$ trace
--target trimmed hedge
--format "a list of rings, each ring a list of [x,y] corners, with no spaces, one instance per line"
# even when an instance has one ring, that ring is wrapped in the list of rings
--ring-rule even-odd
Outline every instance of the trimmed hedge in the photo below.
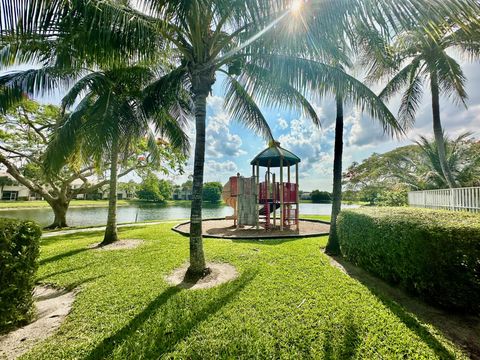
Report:
[[[15,326],[23,324],[29,321],[34,313],[33,308],[33,291],[36,271],[38,267],[39,245],[39,241],[41,234],[41,229],[35,222],[0,218],[0,332],[3,332]]]
[[[480,216],[476,214],[435,210],[408,208],[362,208],[360,209],[342,211],[338,219],[338,235],[343,255],[350,261],[392,283],[398,284],[422,297],[426,300],[442,306],[476,313],[480,313]]]

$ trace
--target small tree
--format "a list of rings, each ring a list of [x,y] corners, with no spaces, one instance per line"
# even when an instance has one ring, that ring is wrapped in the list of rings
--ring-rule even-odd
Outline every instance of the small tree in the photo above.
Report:
[[[154,173],[150,172],[147,175],[139,186],[139,191],[138,189],[137,195],[139,199],[148,201],[157,202],[165,202],[172,197],[173,190],[173,186],[171,182],[166,180],[160,180]]]
[[[328,191],[324,191],[314,190],[311,194],[311,199],[313,203],[330,203],[332,200],[332,195]]]
[[[138,187],[138,183],[132,180],[131,180],[127,182],[119,182],[118,185],[118,189],[125,192],[127,198],[131,198],[136,195]]]
[[[63,167],[53,175],[46,174],[43,162],[43,156],[54,132],[60,113],[59,107],[51,105],[42,105],[30,100],[24,100],[5,114],[0,116],[0,145],[0,163],[6,167],[7,171],[17,182],[43,197],[48,202],[54,213],[54,222],[47,228],[58,228],[67,227],[66,214],[71,200],[77,198],[78,195],[95,192],[107,184],[109,179],[98,173],[98,169],[91,163],[87,165],[70,164]],[[141,167],[145,166],[143,162],[133,161],[120,169],[118,177],[122,177]],[[75,187],[71,184],[76,180],[82,180],[82,185]],[[93,178],[99,179],[95,183],[91,182]]]
[[[221,183],[217,182],[208,182],[203,185],[203,189],[202,194],[203,201],[207,201],[212,203],[216,203],[220,202],[221,198],[221,195],[223,187]]]
[[[171,199],[172,198],[173,190],[173,185],[171,181],[163,179],[160,179],[159,182],[159,191],[164,200],[162,201],[166,201]]]

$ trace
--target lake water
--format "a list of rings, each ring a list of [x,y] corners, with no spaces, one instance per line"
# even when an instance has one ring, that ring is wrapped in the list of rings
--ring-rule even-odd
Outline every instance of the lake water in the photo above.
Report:
[[[190,204],[178,205],[166,205],[142,204],[140,205],[131,205],[118,207],[117,221],[120,223],[125,222],[139,222],[153,220],[165,220],[188,219],[190,216]],[[105,225],[107,217],[107,207],[72,207],[68,210],[67,217],[67,222],[69,226],[82,226]],[[53,220],[54,216],[50,208],[34,208],[24,209],[4,210],[0,211],[0,217],[5,217],[34,220],[43,226],[49,225]],[[300,214],[305,215],[330,215],[331,209],[331,204],[322,204],[302,203],[300,206]],[[233,214],[233,209],[224,205],[214,205],[204,204],[203,211],[203,218],[209,218],[222,217]],[[343,205],[343,208],[356,207],[355,205]]]

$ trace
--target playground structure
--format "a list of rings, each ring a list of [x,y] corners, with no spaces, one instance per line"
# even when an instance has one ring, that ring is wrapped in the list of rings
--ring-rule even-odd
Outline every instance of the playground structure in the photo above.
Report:
[[[225,203],[234,209],[234,214],[226,219],[233,220],[237,229],[246,225],[255,226],[257,230],[262,227],[267,231],[278,230],[282,231],[294,229],[299,232],[299,199],[298,164],[301,159],[289,151],[282,148],[278,142],[271,142],[268,148],[259,153],[251,162],[252,168],[252,177],[232,176],[223,189],[222,196]],[[294,165],[295,169],[295,179],[292,183],[291,169]],[[261,168],[266,170],[260,179]],[[278,177],[274,170],[279,169]],[[286,167],[286,182],[284,171]],[[276,213],[279,208],[279,214]]]

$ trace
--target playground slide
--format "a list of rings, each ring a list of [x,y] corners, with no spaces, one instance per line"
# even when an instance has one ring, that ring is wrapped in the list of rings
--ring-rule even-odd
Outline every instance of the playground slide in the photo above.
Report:
[[[272,202],[268,202],[269,213],[271,213],[279,208],[280,208],[280,204],[277,203],[273,204]],[[265,216],[266,214],[266,205],[264,205],[259,211],[259,215],[261,216]]]

